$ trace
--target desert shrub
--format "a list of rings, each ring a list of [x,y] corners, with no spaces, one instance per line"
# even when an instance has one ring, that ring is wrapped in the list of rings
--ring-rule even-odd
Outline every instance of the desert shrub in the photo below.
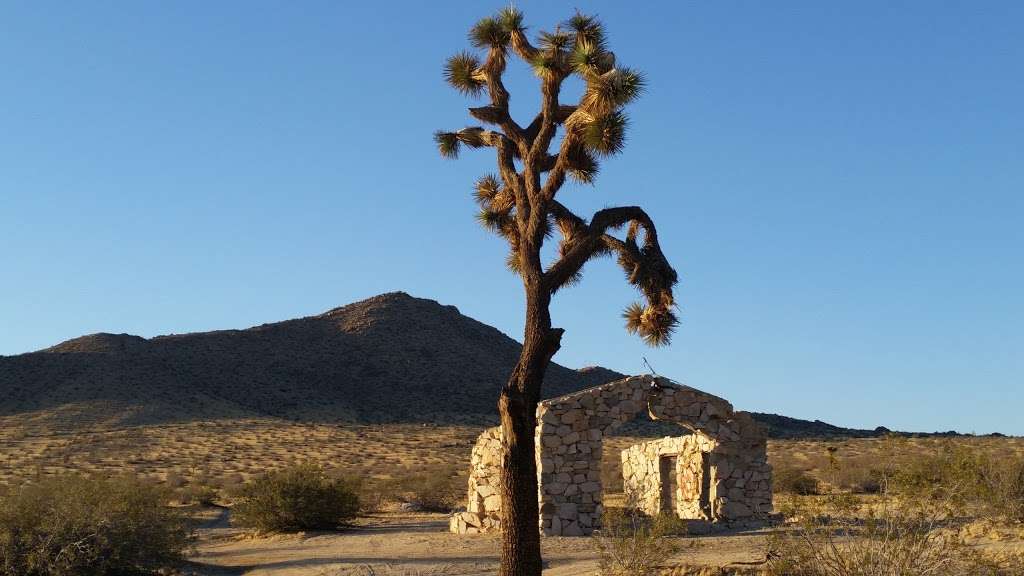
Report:
[[[670,523],[654,521],[636,512],[610,508],[606,510],[602,520],[602,528],[595,533],[595,541],[598,551],[600,576],[646,576],[657,573],[661,563],[678,550],[675,542],[665,539],[662,531],[668,527]]]
[[[946,507],[906,502],[898,506],[883,496],[883,509],[869,513],[866,519],[860,520],[846,516],[850,511],[844,499],[826,499],[824,514],[802,514],[803,522],[794,530],[776,532],[770,537],[767,573],[772,576],[872,576],[879,575],[912,576],[966,574],[974,576],[1009,576],[1019,574],[1017,559],[994,560],[967,546],[956,531],[943,527]]]
[[[167,506],[169,495],[164,489],[129,478],[104,479],[81,476],[61,476],[22,486],[0,497],[0,576],[95,576],[143,573],[177,564],[187,544],[189,535],[185,518]]]
[[[356,516],[359,510],[359,501],[357,493],[345,480],[329,478],[320,466],[313,464],[300,464],[264,475],[242,488],[232,512],[233,522],[240,526],[256,529],[261,532],[287,532],[336,529]]]
[[[221,498],[228,502],[232,502],[241,496],[244,491],[245,483],[245,478],[240,474],[235,473],[227,476],[222,479],[219,494]]]
[[[996,515],[1001,515],[1017,521],[1024,521],[1024,458],[1008,461],[992,461],[985,476],[985,483],[983,491],[988,508]]]
[[[358,497],[360,506],[360,513],[373,513],[385,510],[386,504],[394,500],[391,486],[394,481],[372,477],[370,472],[366,470],[354,471],[350,468],[342,470],[335,469],[326,471],[329,476],[346,484],[355,492]]]
[[[968,507],[977,513],[989,516],[1002,516],[1017,520],[1024,520],[1024,459],[1011,457],[997,457],[981,450],[950,442],[942,445],[933,452],[915,455],[904,459],[892,473],[889,484],[894,493],[907,497],[949,501],[961,507]]]
[[[651,529],[652,533],[663,536],[684,536],[688,534],[688,526],[687,522],[676,515],[668,512],[662,512],[651,520]]]
[[[424,510],[446,512],[461,504],[466,497],[467,480],[465,476],[458,473],[457,469],[451,466],[436,466],[408,470],[404,473],[397,474],[395,478],[384,483],[382,487],[389,499],[413,504]]]
[[[872,460],[867,458],[837,458],[831,464],[826,476],[833,487],[848,491],[857,494],[876,494],[882,491],[886,478],[886,472]]]
[[[183,487],[186,483],[185,479],[178,471],[172,471],[167,473],[164,481],[166,485],[170,488],[175,489]]]
[[[184,496],[187,503],[196,504],[204,506],[212,506],[216,504],[220,497],[219,491],[215,488],[211,486],[203,484],[191,484],[184,491]]]
[[[777,493],[781,493],[799,495],[811,495],[818,494],[818,481],[804,471],[794,467],[782,466],[777,466],[773,472],[773,490]]]
[[[372,513],[382,511],[393,498],[389,487],[390,481],[376,479],[356,478],[352,478],[348,480],[356,491],[359,497],[361,511],[367,513]]]
[[[866,469],[862,469],[857,473],[851,474],[846,477],[845,481],[841,486],[848,489],[852,492],[858,494],[878,494],[883,490],[885,479],[884,474],[878,470],[871,467]]]

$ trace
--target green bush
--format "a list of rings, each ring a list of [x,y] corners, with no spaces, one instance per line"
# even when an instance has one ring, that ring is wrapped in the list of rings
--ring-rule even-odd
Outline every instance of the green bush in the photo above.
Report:
[[[813,495],[818,494],[818,481],[807,473],[794,467],[789,467],[779,466],[774,469],[773,478],[773,490],[777,493],[781,493],[799,495]]]
[[[256,529],[261,532],[292,532],[308,530],[329,530],[338,528],[357,515],[360,505],[358,495],[350,483],[344,480],[329,478],[320,466],[313,464],[303,464],[267,474],[243,487],[233,508],[233,522],[240,526]]]
[[[0,498],[0,576],[96,576],[144,573],[173,565],[180,561],[189,537],[186,521],[179,513],[167,506],[169,494],[161,488],[129,478],[103,479],[80,476],[61,476],[18,487]]]

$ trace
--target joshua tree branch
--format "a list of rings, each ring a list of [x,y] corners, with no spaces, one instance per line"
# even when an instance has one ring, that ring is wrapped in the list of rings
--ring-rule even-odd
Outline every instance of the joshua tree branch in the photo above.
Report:
[[[534,119],[523,131],[524,136],[528,142],[532,143],[536,138],[540,130],[544,117],[543,113],[539,113]],[[555,119],[558,124],[564,124],[570,115],[577,110],[577,106],[573,105],[560,105],[557,113]]]
[[[511,142],[503,133],[484,129],[478,126],[464,128],[455,132],[448,133],[460,142],[472,148],[491,147],[497,148],[502,142]]]
[[[555,217],[579,222],[575,233],[578,237],[563,255],[545,272],[545,280],[550,289],[556,290],[569,282],[592,257],[606,251],[613,251],[624,257],[624,261],[639,262],[643,258],[639,248],[630,237],[625,242],[607,234],[608,230],[618,228],[629,222],[643,229],[645,233],[645,248],[651,251],[652,255],[661,255],[655,227],[649,216],[641,208],[634,206],[603,209],[594,214],[589,225],[558,202],[551,200],[551,212]]]
[[[537,161],[537,168],[540,173],[548,172],[553,169],[556,164],[558,156],[549,154],[542,158]]]
[[[471,115],[482,121],[492,123],[500,126],[507,136],[516,143],[520,150],[519,155],[528,146],[527,142],[523,136],[523,130],[512,118],[509,112],[509,93],[502,82],[502,73],[504,69],[504,56],[497,52],[492,52],[488,59],[488,64],[481,69],[481,74],[486,84],[492,105],[486,107],[469,109]]]
[[[558,191],[564,183],[566,174],[569,167],[569,157],[572,147],[577,145],[577,135],[573,132],[567,131],[562,141],[558,155],[554,164],[551,168],[543,188],[542,195],[549,200],[553,200]]]
[[[629,222],[641,227],[645,233],[645,244],[657,243],[657,233],[653,222],[644,210],[637,206],[608,208],[597,211],[591,220],[590,228],[592,232],[602,234],[609,229],[616,229]]]
[[[545,79],[542,84],[542,105],[540,126],[536,136],[532,143],[531,154],[536,155],[546,152],[555,133],[560,117],[560,107],[558,100],[561,86],[564,76],[559,72],[551,71],[551,76]]]
[[[507,188],[513,192],[516,208],[515,212],[517,228],[520,236],[526,234],[531,208],[522,175],[517,172],[514,161],[516,145],[506,138],[502,138],[495,147],[497,154],[497,162],[503,182]]]
[[[531,45],[523,30],[513,30],[510,35],[510,43],[514,51],[523,61],[530,62],[535,58],[537,53],[537,49]]]

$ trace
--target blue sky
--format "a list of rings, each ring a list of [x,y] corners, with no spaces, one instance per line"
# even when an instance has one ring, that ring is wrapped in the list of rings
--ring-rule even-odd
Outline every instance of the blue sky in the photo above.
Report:
[[[597,364],[636,374],[645,355],[660,373],[728,398],[739,407],[857,426],[1024,434],[1020,412],[1024,385],[1024,230],[1024,37],[1024,4],[1017,2],[580,2],[517,2],[532,29],[549,28],[579,7],[605,19],[618,60],[646,71],[651,87],[631,109],[631,139],[623,155],[606,163],[595,187],[567,184],[559,198],[584,214],[609,205],[641,204],[656,218],[665,252],[679,271],[682,324],[672,347],[652,351],[624,332],[619,312],[637,297],[611,261],[592,262],[582,285],[560,293],[553,308],[555,324],[567,330],[557,362],[574,367]],[[440,300],[517,338],[522,328],[522,286],[504,268],[504,247],[475,224],[470,184],[491,167],[491,154],[470,152],[454,163],[437,157],[431,131],[466,126],[468,101],[442,83],[443,58],[466,47],[465,29],[504,3],[176,2],[7,2],[0,4],[0,189],[0,355],[35,350],[84,333],[104,331],[152,335],[240,327],[310,314],[389,290]],[[523,66],[509,70],[514,113],[530,119],[537,103],[536,81]]]

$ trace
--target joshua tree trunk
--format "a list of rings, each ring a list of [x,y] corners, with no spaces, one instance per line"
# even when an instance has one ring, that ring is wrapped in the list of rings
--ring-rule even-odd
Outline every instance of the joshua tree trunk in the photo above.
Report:
[[[578,14],[552,33],[540,32],[538,47],[527,40],[521,13],[510,7],[495,18],[483,18],[471,29],[470,38],[475,48],[488,50],[485,61],[466,51],[450,58],[445,67],[445,79],[465,95],[489,95],[490,105],[468,109],[473,118],[500,128],[492,131],[476,125],[453,132],[438,131],[434,136],[443,157],[455,158],[462,146],[495,149],[499,174],[480,177],[474,193],[481,209],[477,219],[487,228],[504,237],[509,245],[508,267],[522,278],[526,297],[526,318],[522,353],[499,398],[504,450],[501,494],[503,543],[500,576],[539,576],[542,570],[535,443],[536,411],[546,368],[560,347],[563,330],[551,327],[549,307],[553,293],[579,280],[584,264],[596,256],[615,254],[629,281],[642,292],[648,304],[632,304],[625,312],[627,331],[640,334],[649,345],[667,344],[676,322],[672,289],[678,278],[661,251],[653,221],[641,208],[633,206],[602,209],[586,221],[555,199],[568,176],[581,184],[592,184],[599,168],[597,156],[611,157],[623,148],[627,119],[622,108],[638,96],[643,86],[643,76],[631,69],[616,67],[614,54],[607,50],[603,27],[594,17]],[[509,97],[502,80],[510,51],[531,65],[541,82],[542,108],[530,125],[522,127],[509,115]],[[585,94],[576,105],[561,105],[559,95],[563,81],[574,74],[586,82]],[[540,250],[556,227],[561,236],[557,259],[545,267]],[[549,151],[560,128],[563,134],[556,153]],[[610,233],[629,225],[624,239]]]
[[[536,424],[536,410],[545,371],[551,358],[560,346],[561,329],[551,329],[549,311],[550,295],[546,290],[527,284],[527,320],[524,333],[524,343],[519,360],[501,394],[499,404],[505,451],[503,457],[503,471],[501,487],[503,507],[502,524],[503,540],[501,570],[501,576],[541,574],[541,558],[539,528],[538,492],[534,435]]]
[[[501,525],[503,532],[500,575],[541,575],[541,556],[539,530],[538,487],[534,465],[535,451],[532,429],[534,417],[530,413],[527,402],[509,399],[520,392],[503,392],[500,404],[505,447],[504,464],[501,487],[503,507]]]

